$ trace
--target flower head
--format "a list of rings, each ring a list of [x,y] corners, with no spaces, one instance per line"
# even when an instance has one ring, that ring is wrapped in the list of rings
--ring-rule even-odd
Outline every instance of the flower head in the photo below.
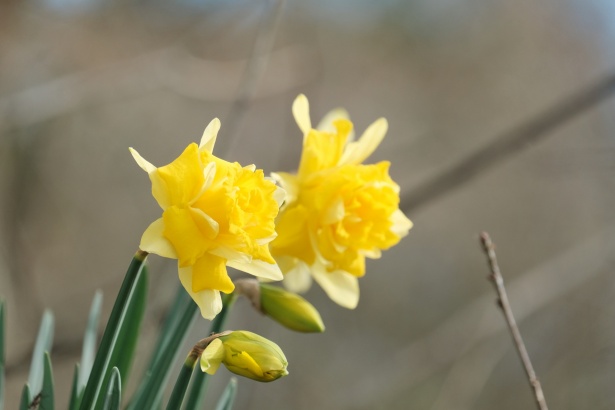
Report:
[[[312,129],[307,98],[301,94],[293,103],[293,113],[297,123],[304,135],[302,156],[297,174],[278,173],[273,175],[288,193],[287,201],[284,205],[277,222],[277,231],[279,235],[271,245],[272,252],[285,274],[285,283],[289,289],[299,292],[307,290],[313,278],[320,284],[332,300],[344,307],[355,308],[359,299],[358,277],[365,275],[365,257],[380,258],[381,252],[397,244],[412,226],[411,221],[399,210],[399,187],[390,177],[388,172],[390,163],[386,161],[368,165],[361,164],[377,147],[385,136],[388,126],[385,118],[380,118],[370,125],[358,141],[353,141],[353,127],[345,111],[337,109],[328,114],[316,129]]]
[[[243,167],[237,163],[230,163],[214,156],[212,151],[220,125],[219,119],[214,119],[205,130],[200,145],[191,143],[179,157],[169,164],[158,168],[147,161],[131,148],[131,152],[138,165],[149,174],[152,185],[152,194],[163,211],[162,217],[153,222],[146,230],[141,239],[140,248],[145,251],[178,260],[180,281],[200,308],[203,317],[211,319],[222,309],[220,292],[231,293],[235,287],[227,274],[226,265],[260,277],[275,280],[283,278],[280,270],[269,252],[268,244],[276,235],[274,222],[285,193],[265,177],[262,170],[256,170],[254,165]]]
[[[206,347],[201,356],[200,362],[202,371],[214,375],[222,362],[228,370],[234,373],[257,381],[266,382],[273,381],[288,374],[287,367],[288,363],[284,354],[277,344],[252,332],[244,331],[233,331],[215,339]]]

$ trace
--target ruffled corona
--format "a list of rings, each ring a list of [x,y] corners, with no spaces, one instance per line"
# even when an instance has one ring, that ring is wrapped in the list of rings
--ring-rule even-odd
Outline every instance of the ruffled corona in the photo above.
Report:
[[[212,151],[220,125],[219,119],[214,119],[205,130],[200,145],[191,143],[179,157],[169,164],[158,168],[147,161],[131,148],[131,152],[138,165],[149,174],[152,185],[152,194],[162,209],[164,214],[147,228],[141,239],[140,248],[145,251],[178,260],[180,282],[199,306],[203,317],[213,319],[222,307],[220,292],[231,293],[235,286],[227,274],[226,265],[272,281],[282,279],[282,273],[269,252],[269,244],[276,236],[274,221],[284,197],[284,191],[265,178],[262,170],[256,170],[254,165],[243,167],[237,163],[230,163],[214,156]]]
[[[399,209],[399,187],[390,177],[388,172],[390,163],[385,161],[370,165],[362,165],[363,161],[375,150],[385,136],[388,125],[385,119],[381,118],[372,123],[358,141],[353,141],[353,127],[345,111],[339,109],[327,114],[316,130],[311,126],[308,101],[304,95],[299,95],[293,105],[293,113],[297,123],[304,135],[302,156],[297,174],[278,173],[273,175],[288,193],[287,200],[283,207],[277,222],[278,236],[271,245],[272,253],[285,274],[285,284],[291,291],[300,292],[308,289],[313,277],[334,302],[348,308],[356,307],[359,297],[358,277],[365,275],[365,257],[379,258],[382,250],[386,250],[399,242],[412,226],[411,222]]]

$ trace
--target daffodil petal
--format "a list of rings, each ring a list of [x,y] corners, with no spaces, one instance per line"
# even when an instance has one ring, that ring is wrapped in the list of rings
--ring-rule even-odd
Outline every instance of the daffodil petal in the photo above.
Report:
[[[278,208],[282,206],[286,200],[287,195],[286,190],[279,186],[276,186],[276,190],[275,190],[273,195],[274,199],[278,205]]]
[[[179,275],[180,281],[185,289],[194,301],[199,307],[202,317],[211,320],[222,310],[222,302],[219,290],[208,289],[197,292],[192,292],[192,275],[193,277],[192,267],[183,268],[179,267]]]
[[[328,272],[322,265],[316,264],[312,266],[312,275],[314,279],[323,289],[330,298],[336,303],[343,307],[350,309],[356,308],[359,300],[359,293],[358,278],[349,273],[343,271],[339,271]]]
[[[410,221],[400,209],[396,209],[391,216],[392,225],[391,228],[391,232],[392,232],[401,238],[407,236],[408,232],[413,226],[411,219]]]
[[[210,250],[209,253],[220,257],[226,259],[228,265],[228,261],[235,261],[243,263],[250,263],[252,259],[251,255],[226,247],[215,248]]]
[[[348,112],[342,108],[337,108],[328,112],[322,119],[319,123],[317,127],[318,130],[333,133],[337,130],[334,125],[334,121],[340,119],[350,120]]]
[[[301,94],[293,101],[292,111],[297,124],[305,136],[309,132],[311,128],[311,122],[309,114],[309,104],[308,100],[305,95]]]
[[[275,281],[283,280],[283,275],[278,265],[276,264],[271,264],[257,259],[253,259],[250,263],[243,263],[235,261],[228,261],[227,265],[238,270],[248,273],[263,279],[267,279]]]
[[[381,250],[377,248],[373,248],[375,249],[368,250],[363,252],[364,255],[372,259],[377,259],[381,258],[382,254]]]
[[[358,141],[352,142],[347,145],[345,150],[338,163],[338,165],[354,164],[360,164],[372,154],[384,138],[388,129],[388,123],[386,119],[380,118],[370,125],[365,131]]]
[[[234,290],[234,285],[227,273],[226,266],[226,259],[207,253],[204,256],[198,259],[192,268],[192,290],[196,293],[203,290],[210,289],[215,289],[228,294]]]
[[[164,228],[164,222],[162,218],[159,218],[148,227],[143,234],[139,245],[140,249],[149,253],[153,253],[163,257],[177,259],[178,257],[172,244],[163,236]]]
[[[278,261],[284,272],[284,279],[283,284],[289,291],[297,293],[305,293],[310,289],[312,282],[309,266],[302,261],[294,258],[287,257],[283,259],[294,259],[291,269],[284,269],[284,264],[282,261]]]
[[[323,216],[322,223],[325,224],[332,224],[342,220],[345,214],[345,209],[343,200],[340,198],[338,198],[330,205]]]
[[[223,343],[220,339],[214,339],[205,349],[201,355],[200,362],[201,370],[211,375],[215,374],[223,360],[225,356],[225,349]]]
[[[285,192],[285,201],[284,205],[287,205],[295,201],[297,197],[299,189],[298,179],[296,175],[288,174],[290,173],[280,172],[278,173],[271,173],[271,177],[278,183]],[[277,192],[273,195],[279,195]],[[275,199],[278,200],[278,198]]]
[[[219,131],[221,126],[220,120],[218,118],[214,118],[208,125],[204,131],[203,135],[200,142],[199,147],[200,150],[205,150],[212,154],[214,147],[217,137]]]
[[[136,150],[131,147],[128,149],[139,166],[140,167],[149,174],[150,173],[156,170],[156,167],[142,157]]]

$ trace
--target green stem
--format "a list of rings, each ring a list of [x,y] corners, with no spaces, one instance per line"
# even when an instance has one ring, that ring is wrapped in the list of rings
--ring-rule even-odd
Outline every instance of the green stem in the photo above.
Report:
[[[181,369],[166,408],[168,410],[178,410],[180,409],[187,389],[189,384],[192,373],[199,356],[199,352],[194,347],[187,357]]]
[[[111,356],[112,351],[117,339],[127,311],[127,307],[134,292],[135,286],[141,274],[148,253],[143,251],[139,250],[132,259],[117,297],[102,338],[83,396],[81,403],[80,410],[93,409],[96,403],[104,377],[107,372]]]
[[[197,368],[191,371],[193,373],[193,379],[187,401],[186,409],[191,410],[202,409],[208,382],[208,374],[204,372],[197,366]],[[238,295],[235,292],[228,295],[223,295],[223,307],[220,313],[213,319],[210,329],[210,333],[219,333],[223,331],[228,315]]]

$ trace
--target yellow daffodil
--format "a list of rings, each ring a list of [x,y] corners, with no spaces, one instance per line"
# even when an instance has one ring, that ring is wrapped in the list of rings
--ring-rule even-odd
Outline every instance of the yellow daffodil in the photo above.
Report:
[[[311,125],[308,101],[304,95],[299,95],[293,105],[293,113],[296,121],[303,134],[303,150],[297,174],[279,173],[273,175],[287,192],[288,196],[277,222],[278,237],[271,244],[272,253],[285,274],[285,284],[291,291],[302,292],[309,288],[312,277],[321,286],[332,300],[344,307],[355,308],[359,298],[358,278],[365,274],[365,257],[379,258],[382,250],[386,250],[399,242],[412,226],[411,221],[399,210],[399,187],[388,175],[390,163],[385,161],[369,165],[362,164],[373,152],[385,136],[388,126],[385,118],[380,118],[370,125],[358,140],[353,141],[352,125],[346,112],[340,109],[331,111],[315,130]]]
[[[265,177],[262,170],[256,170],[254,165],[243,167],[237,163],[230,163],[214,156],[212,152],[220,125],[219,119],[214,119],[205,130],[199,145],[191,143],[178,158],[168,165],[157,168],[142,157],[134,149],[130,148],[131,153],[139,166],[148,173],[152,184],[152,194],[163,211],[162,217],[153,222],[146,230],[141,239],[140,248],[145,251],[178,260],[180,282],[199,306],[203,317],[211,319],[222,309],[220,292],[231,293],[235,286],[227,274],[226,265],[263,278],[274,280],[282,280],[282,273],[269,252],[268,244],[276,237],[274,222],[285,192]]]
[[[288,375],[287,367],[288,363],[284,354],[277,344],[252,332],[244,331],[232,331],[213,340],[203,351],[200,359],[201,369],[209,374],[215,374],[220,364],[224,364],[228,370],[236,374],[261,382],[270,382],[284,376]]]

